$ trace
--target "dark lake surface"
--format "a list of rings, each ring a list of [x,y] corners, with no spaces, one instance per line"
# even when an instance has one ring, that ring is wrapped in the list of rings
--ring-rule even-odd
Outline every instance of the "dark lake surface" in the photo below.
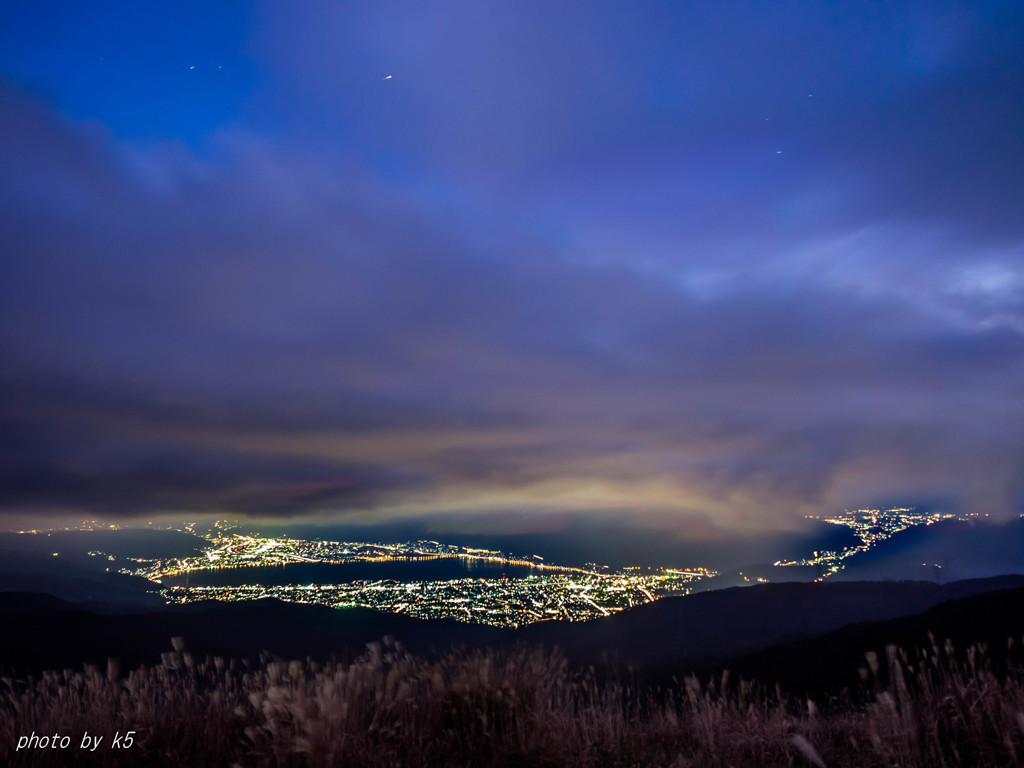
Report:
[[[542,571],[523,566],[497,564],[456,559],[442,559],[419,562],[368,562],[337,564],[313,563],[292,563],[285,565],[230,568],[193,572],[182,576],[165,578],[161,581],[167,585],[216,586],[237,586],[247,584],[278,586],[293,584],[334,584],[360,580],[439,581],[467,578],[521,578],[532,575],[541,575]]]

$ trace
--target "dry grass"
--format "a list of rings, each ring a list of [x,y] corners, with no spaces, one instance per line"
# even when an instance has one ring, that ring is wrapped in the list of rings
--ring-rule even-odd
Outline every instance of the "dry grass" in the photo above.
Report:
[[[883,661],[869,657],[864,698],[844,697],[821,706],[746,684],[729,685],[727,677],[704,683],[691,677],[668,689],[644,693],[614,682],[597,683],[593,674],[573,672],[562,657],[532,650],[455,652],[438,659],[416,659],[388,641],[369,646],[365,655],[349,663],[282,662],[267,660],[252,666],[215,659],[196,662],[178,643],[158,667],[138,669],[122,678],[114,663],[106,671],[90,667],[81,672],[46,673],[40,680],[6,681],[0,700],[0,762],[10,766],[89,765],[204,766],[470,766],[477,768],[523,766],[887,766],[1024,766],[1024,678],[1017,669],[997,676],[986,665],[982,649],[972,649],[964,658],[934,645],[917,653],[913,661],[892,647]],[[71,736],[70,750],[14,750],[19,737],[32,733]],[[85,731],[106,737],[95,753],[76,751]],[[137,732],[131,749],[109,749],[111,736],[131,730]]]

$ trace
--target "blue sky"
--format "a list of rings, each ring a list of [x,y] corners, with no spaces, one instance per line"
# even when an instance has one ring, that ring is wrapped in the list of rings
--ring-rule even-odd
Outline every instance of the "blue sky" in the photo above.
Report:
[[[211,514],[369,521],[458,513],[508,520],[510,512],[592,514],[678,532],[788,528],[805,515],[872,503],[919,501],[1007,517],[1019,511],[1024,480],[1021,382],[1024,358],[1024,143],[1022,11],[1015,3],[449,3],[23,3],[0,10],[0,245],[6,277],[0,289],[0,508],[9,516]]]

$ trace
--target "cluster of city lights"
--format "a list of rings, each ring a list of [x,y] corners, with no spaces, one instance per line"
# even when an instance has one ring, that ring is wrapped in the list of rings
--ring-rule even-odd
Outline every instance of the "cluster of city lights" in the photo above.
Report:
[[[915,526],[927,526],[946,520],[968,520],[978,516],[955,515],[950,513],[925,513],[911,507],[896,507],[885,509],[864,509],[848,510],[839,515],[824,518],[809,515],[808,519],[820,519],[827,523],[850,528],[859,540],[857,544],[837,550],[822,550],[813,552],[811,557],[792,560],[781,560],[774,563],[775,567],[798,566],[813,566],[819,568],[821,574],[816,580],[823,580],[845,568],[844,561],[853,556],[867,551],[881,542],[900,532]]]
[[[170,603],[189,603],[207,600],[242,601],[269,598],[341,608],[364,607],[427,619],[448,619],[508,627],[548,620],[583,621],[607,615],[669,595],[689,594],[697,583],[718,574],[706,568],[624,568],[616,571],[594,564],[578,567],[549,563],[538,555],[518,556],[497,551],[422,540],[399,543],[329,541],[240,533],[235,524],[219,521],[208,527],[192,522],[180,528],[205,540],[201,553],[189,557],[154,559],[129,558],[119,572],[147,578],[160,586],[159,593]],[[529,568],[528,576],[511,578],[461,578],[430,580],[363,579],[331,584],[292,583],[281,585],[250,583],[231,586],[180,584],[182,577],[203,572],[305,563],[328,564],[409,562],[420,563],[440,560],[504,567]],[[852,529],[858,543],[836,550],[818,550],[806,558],[775,561],[775,567],[816,566],[821,581],[845,568],[845,560],[868,550],[901,531],[946,520],[967,518],[947,513],[925,513],[904,506],[884,509],[858,509],[818,520]],[[78,530],[108,530],[114,527],[87,520]],[[116,559],[99,551],[92,553],[112,560]]]
[[[169,603],[186,603],[207,600],[236,601],[270,598],[342,608],[359,606],[424,618],[443,618],[508,627],[551,619],[579,621],[600,617],[671,594],[688,594],[696,582],[717,574],[705,568],[625,568],[617,572],[591,563],[582,568],[545,562],[540,556],[514,556],[495,550],[465,547],[424,540],[400,543],[325,541],[235,533],[230,526],[218,524],[206,532],[191,524],[185,529],[206,539],[208,545],[197,556],[148,560],[136,558],[120,571],[162,584],[160,592]],[[206,586],[165,583],[187,575],[208,571],[287,565],[297,563],[343,564],[350,563],[426,562],[439,560],[461,561],[469,565],[528,567],[531,575],[521,578],[462,578],[432,581],[354,580],[336,584],[313,584]]]

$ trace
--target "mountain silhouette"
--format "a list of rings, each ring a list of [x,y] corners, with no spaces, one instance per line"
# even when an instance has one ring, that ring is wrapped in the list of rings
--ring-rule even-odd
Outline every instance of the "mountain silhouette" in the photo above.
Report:
[[[571,660],[582,663],[609,661],[640,666],[667,664],[690,664],[697,667],[745,654],[783,642],[811,637],[857,622],[883,620],[918,613],[944,601],[1003,588],[1024,587],[1024,576],[1010,576],[940,585],[928,582],[834,582],[767,584],[666,598],[627,610],[599,620],[583,623],[549,622],[530,625],[508,635],[505,641],[559,647]]]

